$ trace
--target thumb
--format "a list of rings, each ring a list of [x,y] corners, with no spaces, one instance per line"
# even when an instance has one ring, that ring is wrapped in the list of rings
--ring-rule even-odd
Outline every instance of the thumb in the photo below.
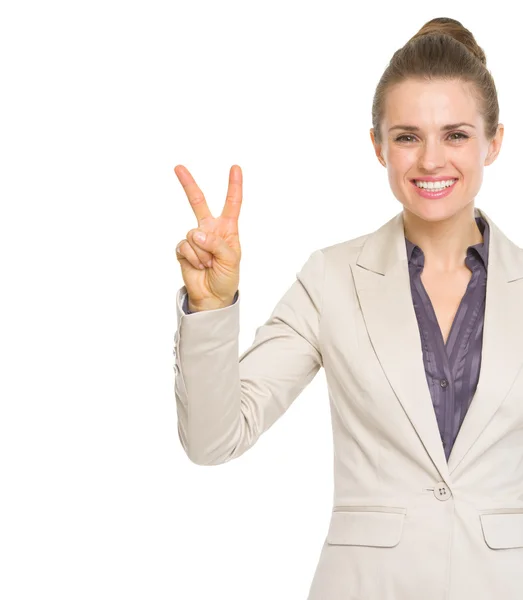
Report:
[[[227,243],[223,238],[211,232],[205,232],[199,229],[194,232],[193,237],[194,243],[214,256],[218,259],[226,263],[233,265],[237,262],[237,254]],[[199,239],[199,234],[203,234],[205,236],[205,240]]]

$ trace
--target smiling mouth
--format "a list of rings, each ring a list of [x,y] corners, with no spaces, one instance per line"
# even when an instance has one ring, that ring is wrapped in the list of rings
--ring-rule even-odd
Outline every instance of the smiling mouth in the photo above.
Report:
[[[451,194],[455,186],[460,179],[456,178],[452,180],[443,180],[446,181],[452,181],[451,185],[446,185],[442,187],[428,187],[420,186],[415,183],[416,180],[410,180],[418,195],[423,198],[437,200],[445,198]]]

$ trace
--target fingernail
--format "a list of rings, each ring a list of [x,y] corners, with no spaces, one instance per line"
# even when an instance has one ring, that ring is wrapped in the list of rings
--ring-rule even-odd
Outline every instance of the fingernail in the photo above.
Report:
[[[201,232],[196,232],[194,235],[194,237],[197,241],[202,242],[204,242],[206,237],[205,233]]]

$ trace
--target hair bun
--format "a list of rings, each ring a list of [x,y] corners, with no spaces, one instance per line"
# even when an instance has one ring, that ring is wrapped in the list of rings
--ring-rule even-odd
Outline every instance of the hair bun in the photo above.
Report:
[[[435,18],[427,22],[423,26],[411,39],[415,39],[427,35],[447,35],[455,39],[464,45],[475,57],[479,59],[482,64],[486,66],[486,56],[483,50],[477,43],[472,33],[467,29],[458,21],[454,19],[441,17],[442,18]]]

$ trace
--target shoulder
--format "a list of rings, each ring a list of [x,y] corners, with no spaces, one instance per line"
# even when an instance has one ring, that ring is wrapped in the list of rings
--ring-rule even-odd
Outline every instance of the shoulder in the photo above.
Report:
[[[363,246],[368,238],[372,234],[368,233],[357,237],[324,247],[320,249],[324,255],[325,261],[337,263],[340,261],[345,264],[348,262],[355,262]]]

